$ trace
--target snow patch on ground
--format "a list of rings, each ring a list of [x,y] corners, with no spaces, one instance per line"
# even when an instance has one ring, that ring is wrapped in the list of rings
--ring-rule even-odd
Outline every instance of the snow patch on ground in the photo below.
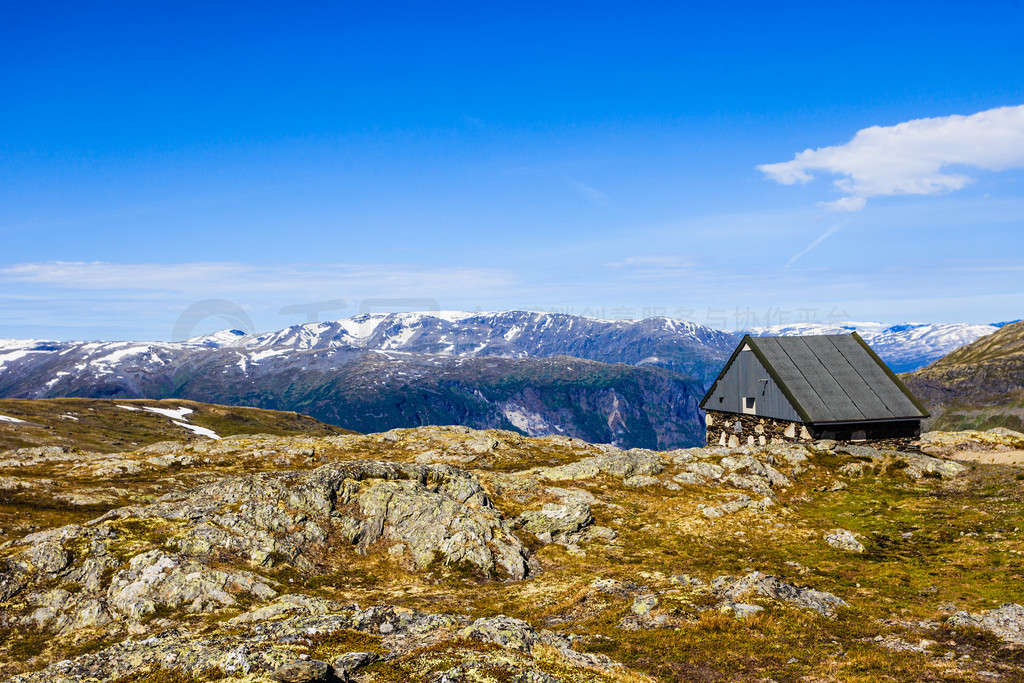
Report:
[[[182,407],[175,409],[170,409],[150,407],[143,407],[143,410],[166,416],[166,417],[179,420],[184,419],[184,416],[194,412],[192,408]]]
[[[192,408],[182,407],[174,409],[151,407],[145,406],[138,408],[131,406],[119,404],[115,404],[116,407],[135,412],[143,411],[147,411],[159,414],[169,418],[179,420],[184,419],[184,416],[194,412]]]
[[[174,424],[178,426],[189,430],[198,435],[206,436],[212,439],[219,440],[222,438],[214,432],[212,430],[188,423],[177,421],[173,421]]]
[[[218,440],[223,438],[210,429],[184,422],[185,416],[194,412],[194,410],[186,407],[182,407],[175,409],[160,408],[145,406],[141,408],[136,408],[128,405],[115,404],[119,408],[135,412],[146,411],[162,415],[171,419],[173,424],[191,431],[196,434]]]
[[[17,423],[24,423],[25,421],[20,419],[2,415],[0,415],[0,421],[4,422]]]

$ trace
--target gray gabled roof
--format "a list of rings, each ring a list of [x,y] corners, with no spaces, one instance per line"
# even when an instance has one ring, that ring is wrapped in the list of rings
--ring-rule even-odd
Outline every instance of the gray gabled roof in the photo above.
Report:
[[[830,335],[775,337],[745,337],[736,351],[747,345],[751,348],[804,420],[808,422],[840,422],[927,418],[928,412],[909,390],[857,334],[846,335]],[[724,375],[733,359],[729,360],[720,377]]]

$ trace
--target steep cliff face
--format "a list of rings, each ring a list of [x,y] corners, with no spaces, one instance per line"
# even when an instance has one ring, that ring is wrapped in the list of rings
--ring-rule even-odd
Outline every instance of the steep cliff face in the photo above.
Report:
[[[492,428],[515,430],[531,436],[555,434],[577,437],[593,443],[610,443],[622,447],[666,448],[703,443],[697,404],[702,394],[702,385],[676,373],[659,368],[609,364],[564,357],[536,359],[460,358],[377,353],[363,356],[330,381],[312,389],[296,402],[297,409],[331,423],[366,432],[398,427],[431,424],[460,424],[479,429]]]
[[[1004,427],[1019,431],[1024,429],[1024,321],[1006,325],[995,333],[954,351],[926,368],[903,376],[904,381],[927,406],[933,415],[926,424],[929,428],[949,430]]]

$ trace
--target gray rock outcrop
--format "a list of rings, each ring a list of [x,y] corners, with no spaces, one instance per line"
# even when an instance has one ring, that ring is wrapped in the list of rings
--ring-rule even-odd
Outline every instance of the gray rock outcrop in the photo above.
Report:
[[[723,598],[731,602],[740,602],[745,596],[757,594],[804,609],[812,610],[824,616],[835,617],[836,608],[849,605],[840,598],[830,593],[808,588],[801,588],[760,572],[753,572],[735,581],[730,577],[720,577],[712,583],[712,588]]]
[[[957,612],[947,619],[946,626],[952,629],[965,626],[989,631],[1009,643],[1024,644],[1024,606],[1014,603],[1004,603],[999,608],[974,614],[963,611]]]
[[[865,551],[865,547],[856,537],[854,533],[848,530],[840,529],[833,529],[830,533],[825,535],[825,539],[826,543],[834,548],[850,552],[861,553]]]

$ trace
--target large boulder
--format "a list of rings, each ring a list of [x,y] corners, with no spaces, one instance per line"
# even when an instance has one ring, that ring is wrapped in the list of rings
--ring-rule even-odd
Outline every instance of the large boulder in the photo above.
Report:
[[[857,539],[854,533],[848,530],[840,529],[834,529],[824,536],[826,543],[834,548],[850,552],[862,553],[865,549],[864,545]]]
[[[594,522],[589,505],[585,503],[575,503],[566,505],[546,504],[539,510],[527,510],[519,516],[517,521],[523,531],[534,534],[543,542],[551,542],[568,543],[578,540],[579,532]]]
[[[830,593],[808,588],[801,588],[760,572],[753,572],[735,581],[729,577],[720,577],[711,584],[720,596],[731,602],[736,602],[746,596],[759,594],[800,608],[812,610],[827,617],[835,617],[836,608],[849,605],[840,598]]]
[[[656,452],[643,449],[630,449],[591,457],[561,466],[538,469],[537,474],[540,478],[552,481],[591,479],[602,474],[614,477],[626,478],[638,475],[657,475],[663,471],[661,456]]]
[[[946,621],[946,627],[953,629],[965,626],[989,631],[1009,643],[1024,644],[1024,606],[1014,603],[1004,603],[999,608],[974,614],[963,611],[957,612]]]

